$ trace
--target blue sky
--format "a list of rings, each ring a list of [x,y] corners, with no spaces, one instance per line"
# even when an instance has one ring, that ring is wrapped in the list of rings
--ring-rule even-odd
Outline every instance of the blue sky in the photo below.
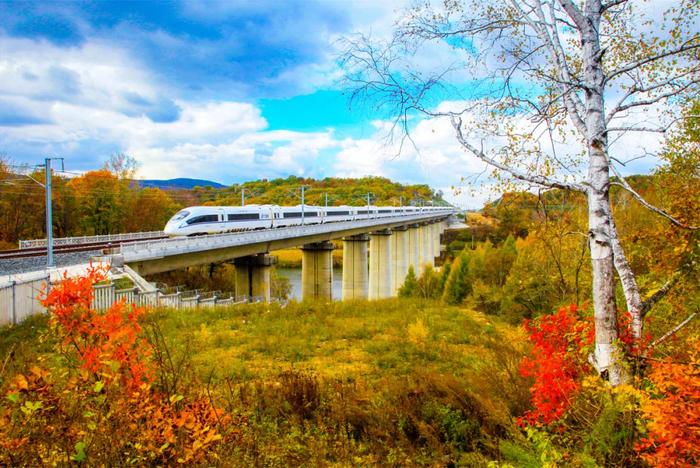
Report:
[[[64,157],[68,170],[81,171],[97,168],[115,152],[127,152],[140,162],[140,178],[195,177],[229,184],[251,179],[303,175],[311,177],[381,175],[407,183],[427,183],[446,192],[449,198],[473,207],[481,203],[488,195],[450,195],[450,186],[460,185],[461,177],[481,172],[484,165],[465,155],[456,143],[448,123],[417,118],[412,124],[416,147],[397,155],[395,142],[387,142],[387,116],[369,107],[351,106],[339,83],[338,39],[360,31],[379,39],[388,37],[398,14],[409,6],[408,0],[358,1],[325,0],[185,1],[62,1],[56,2],[0,1],[0,152],[16,163],[35,164],[48,155]],[[471,43],[458,42],[436,47],[416,59],[426,71],[441,67],[474,50]],[[474,83],[466,79],[455,88],[467,91]]]

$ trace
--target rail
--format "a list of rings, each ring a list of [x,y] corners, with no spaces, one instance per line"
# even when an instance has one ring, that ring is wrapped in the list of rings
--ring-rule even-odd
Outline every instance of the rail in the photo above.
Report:
[[[243,245],[330,233],[352,229],[371,228],[385,225],[426,221],[438,218],[443,218],[453,213],[451,209],[441,212],[423,213],[404,216],[394,216],[361,220],[348,221],[270,229],[237,233],[216,234],[198,237],[168,238],[151,241],[142,241],[123,243],[113,250],[124,255],[124,260],[131,262],[174,255],[239,246]]]
[[[150,231],[148,232],[140,232],[115,234],[92,236],[85,236],[58,238],[54,238],[54,246],[63,246],[111,242],[130,241],[144,239],[149,239],[166,236],[163,231]],[[47,239],[36,239],[32,240],[19,240],[19,248],[23,249],[47,247]]]

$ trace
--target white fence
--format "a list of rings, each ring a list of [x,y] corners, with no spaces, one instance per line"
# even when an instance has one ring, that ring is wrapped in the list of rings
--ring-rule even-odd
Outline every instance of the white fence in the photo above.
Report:
[[[201,294],[188,295],[184,293],[165,294],[158,290],[142,292],[135,288],[117,290],[112,282],[108,284],[98,284],[93,286],[93,307],[97,310],[106,310],[117,302],[123,300],[127,303],[142,306],[156,307],[183,308],[210,307],[241,304],[249,302],[247,297],[237,298],[230,296],[205,295]],[[22,282],[16,281],[0,284],[0,326],[20,323],[29,316],[46,312],[45,308],[41,305],[38,299],[41,293],[46,291],[50,276],[44,274]],[[252,298],[254,303],[261,298]]]
[[[189,295],[180,292],[171,294],[166,294],[158,290],[142,292],[135,288],[116,290],[114,283],[108,284],[93,285],[93,308],[97,310],[106,310],[114,304],[122,300],[129,304],[142,306],[177,308],[214,307],[212,306],[241,304],[249,302],[247,297],[235,298],[229,295],[220,297],[215,294],[206,296],[196,293]],[[260,298],[252,298],[254,302]]]
[[[45,274],[34,278],[20,282],[14,281],[0,285],[0,325],[16,324],[22,321],[29,316],[45,312],[45,308],[39,303],[38,297],[42,291],[46,292],[49,276]]]
[[[152,231],[148,232],[141,232],[105,235],[56,238],[53,240],[54,246],[79,245],[83,244],[112,242],[121,241],[132,241],[157,238],[166,236],[163,231]],[[19,248],[22,249],[42,247],[46,247],[47,243],[47,239],[36,239],[32,240],[19,240]]]

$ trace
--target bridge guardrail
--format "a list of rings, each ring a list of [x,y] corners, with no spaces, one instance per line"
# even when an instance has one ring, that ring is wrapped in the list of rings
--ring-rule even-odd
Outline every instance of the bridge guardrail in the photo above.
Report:
[[[141,241],[124,243],[114,250],[124,255],[126,261],[136,261],[144,259],[230,247],[279,240],[289,238],[329,233],[354,228],[369,228],[399,221],[407,223],[424,221],[447,216],[453,213],[450,209],[443,212],[414,214],[407,216],[396,216],[370,219],[278,228],[236,233],[213,234],[208,236],[159,239],[152,241]]]
[[[165,236],[164,231],[150,231],[146,232],[141,232],[91,236],[85,236],[58,238],[54,238],[54,247],[58,246],[75,245],[94,243],[100,243],[122,241],[126,241],[155,238]],[[19,240],[19,249],[47,247],[47,239],[34,239],[32,240]]]

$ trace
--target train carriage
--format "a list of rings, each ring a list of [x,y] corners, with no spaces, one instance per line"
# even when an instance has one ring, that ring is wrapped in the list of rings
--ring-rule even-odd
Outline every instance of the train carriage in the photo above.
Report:
[[[253,230],[277,227],[318,224],[330,222],[361,220],[448,210],[450,207],[407,207],[349,206],[323,207],[307,205],[301,206],[284,207],[273,205],[248,205],[241,207],[209,206],[196,206],[185,208],[174,215],[165,226],[164,231],[169,236],[188,236]]]

